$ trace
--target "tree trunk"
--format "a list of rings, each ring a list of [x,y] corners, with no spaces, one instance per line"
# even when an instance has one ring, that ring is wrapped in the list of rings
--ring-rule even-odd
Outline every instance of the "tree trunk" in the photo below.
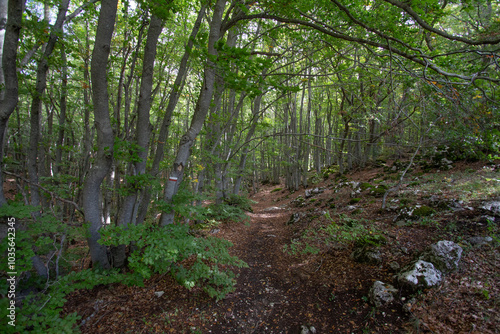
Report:
[[[157,145],[150,174],[154,177],[158,177],[160,163],[163,160],[166,140],[167,140],[172,116],[180,96],[188,68],[188,61],[194,44],[195,38],[198,33],[207,6],[203,4],[198,14],[197,20],[194,25],[186,47],[186,50],[181,60],[173,87],[170,93],[169,100],[157,140]],[[137,224],[141,224],[145,219],[151,198],[151,185],[144,188],[141,194],[141,201],[138,210]]]
[[[3,67],[1,63],[3,55],[4,40],[6,29],[8,14],[8,0],[0,0],[0,87],[3,87],[5,84],[5,80],[4,76]],[[4,95],[4,89],[0,89],[0,101],[3,101]]]
[[[244,173],[248,154],[250,149],[249,145],[246,145],[240,157],[240,161],[238,166],[236,180],[233,189],[233,195],[239,195],[240,188]],[[260,107],[262,98],[262,94],[255,98],[254,104],[252,112],[252,116],[251,125],[246,135],[245,142],[249,142],[253,136],[258,123],[259,116],[260,112]]]
[[[62,69],[61,76],[61,92],[60,107],[59,124],[58,139],[56,144],[56,148],[54,168],[54,174],[58,174],[60,170],[62,158],[62,148],[64,143],[64,139],[66,122],[67,98],[67,92],[68,94],[67,85],[68,78],[67,71],[67,61],[65,49],[64,44],[61,44]]]
[[[64,22],[69,4],[69,0],[63,0],[60,5],[57,19],[53,27],[48,41],[45,47],[45,50],[39,62],[37,72],[36,85],[36,89],[34,93],[30,111],[31,115],[30,141],[28,155],[28,171],[30,182],[30,201],[31,205],[36,206],[40,205],[40,196],[38,186],[39,181],[38,168],[38,152],[40,140],[40,113],[42,106],[42,97],[45,91],[47,83],[47,75],[49,67],[48,61],[55,47],[55,45],[62,31],[62,26]]]
[[[209,109],[214,88],[216,69],[216,65],[212,59],[217,58],[217,51],[214,44],[220,39],[220,32],[223,14],[226,0],[218,0],[215,5],[209,33],[207,63],[205,67],[204,80],[191,122],[191,126],[181,139],[173,167],[173,169],[170,174],[170,178],[165,187],[164,200],[167,203],[172,203],[173,196],[177,193],[179,184],[181,183],[185,167],[190,155],[190,149],[201,129]],[[161,219],[161,225],[173,224],[174,220],[174,214],[173,209],[162,213]]]
[[[163,20],[153,14],[150,24],[144,52],[144,56],[141,83],[137,111],[136,143],[139,150],[137,151],[138,161],[134,162],[133,171],[133,175],[136,176],[144,175],[146,171],[146,164],[152,127],[150,123],[150,115],[153,80],[153,73],[157,47],[157,43],[163,27]],[[128,185],[130,193],[125,198],[122,204],[118,219],[118,225],[136,224],[137,206],[139,202],[139,191],[142,181],[136,180],[135,183]],[[113,265],[116,267],[122,267],[125,262],[125,245],[121,245],[115,248]]]
[[[94,117],[97,134],[97,144],[98,150],[94,164],[91,168],[84,183],[83,198],[83,208],[85,215],[85,220],[90,223],[88,241],[93,265],[109,269],[110,265],[107,255],[106,247],[97,243],[100,238],[99,230],[102,226],[102,215],[100,198],[101,191],[100,187],[112,164],[113,154],[114,136],[111,125],[109,109],[109,100],[107,86],[107,64],[110,51],[110,47],[116,16],[118,0],[102,0],[91,63],[92,92],[94,107]]]
[[[17,52],[24,8],[25,0],[8,0],[8,14],[2,53],[2,59],[3,79],[5,86],[0,86],[0,207],[7,204],[3,188],[3,172],[2,174],[4,139],[6,134],[8,121],[10,116],[15,110],[18,100],[18,81],[16,65]],[[0,20],[5,19],[5,13],[2,13]],[[1,10],[6,10],[3,3]]]

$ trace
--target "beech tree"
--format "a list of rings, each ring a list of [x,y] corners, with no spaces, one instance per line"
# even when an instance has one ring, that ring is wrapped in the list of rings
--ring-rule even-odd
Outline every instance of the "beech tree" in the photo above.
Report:
[[[101,6],[91,63],[92,95],[95,125],[97,132],[97,141],[98,151],[94,162],[85,181],[83,191],[83,209],[85,213],[85,220],[90,223],[88,241],[93,264],[109,269],[110,265],[105,247],[99,243],[100,235],[99,231],[103,225],[102,214],[102,208],[100,198],[100,187],[111,167],[113,157],[114,137],[111,125],[107,81],[107,65],[116,16],[118,0],[103,0]]]

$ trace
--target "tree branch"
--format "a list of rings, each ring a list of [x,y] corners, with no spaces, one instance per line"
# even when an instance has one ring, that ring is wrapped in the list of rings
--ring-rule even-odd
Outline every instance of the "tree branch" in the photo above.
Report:
[[[284,23],[295,24],[313,29],[335,38],[383,49],[407,59],[422,66],[433,70],[437,73],[447,77],[457,78],[472,83],[476,80],[484,80],[497,83],[500,82],[500,79],[496,79],[480,75],[476,73],[472,76],[468,76],[455,73],[447,72],[431,62],[427,56],[421,54],[415,55],[407,53],[391,45],[386,44],[348,35],[341,33],[332,31],[328,28],[314,23],[292,18],[286,18],[271,14],[263,13],[248,15],[237,17],[227,22],[227,24],[220,30],[226,31],[239,22],[243,20],[250,20],[259,18],[273,20]]]
[[[496,38],[492,37],[476,41],[465,38],[458,36],[451,35],[445,32],[435,28],[426,22],[411,8],[409,4],[405,3],[395,0],[383,0],[386,2],[399,8],[403,10],[408,14],[424,29],[447,39],[455,41],[459,41],[466,44],[471,45],[479,45],[496,44],[500,43],[500,38]]]
[[[37,187],[47,193],[51,195],[51,197],[65,203],[70,204],[80,213],[84,215],[83,211],[79,208],[78,204],[70,200],[69,200],[62,198],[53,192],[44,187],[39,184],[36,184],[23,177],[23,176],[12,173],[11,172],[3,171],[4,174],[8,175],[13,176],[22,180],[27,183],[31,184]]]

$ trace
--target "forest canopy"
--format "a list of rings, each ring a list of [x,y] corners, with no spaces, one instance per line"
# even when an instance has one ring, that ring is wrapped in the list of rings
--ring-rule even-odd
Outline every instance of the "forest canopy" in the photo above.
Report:
[[[232,275],[219,268],[224,265],[245,265],[227,253],[228,245],[215,239],[196,244],[186,225],[239,217],[247,204],[246,195],[263,183],[284,183],[290,191],[309,186],[312,178],[322,178],[329,169],[341,173],[377,162],[381,157],[408,158],[417,154],[443,154],[448,159],[497,159],[500,155],[500,3],[490,0],[438,0],[404,1],[393,0],[207,1],[156,0],[152,1],[90,0],[0,0],[0,145],[1,149],[0,180],[0,210],[3,216],[15,216],[24,227],[18,234],[18,249],[24,244],[23,263],[18,265],[18,275],[25,275],[33,269],[48,282],[72,271],[58,267],[67,243],[79,238],[88,243],[93,269],[128,268],[144,277],[169,271],[188,287],[209,279],[208,292],[217,297],[229,291]],[[206,259],[220,258],[220,263],[199,260],[189,273],[178,263],[208,249]]]

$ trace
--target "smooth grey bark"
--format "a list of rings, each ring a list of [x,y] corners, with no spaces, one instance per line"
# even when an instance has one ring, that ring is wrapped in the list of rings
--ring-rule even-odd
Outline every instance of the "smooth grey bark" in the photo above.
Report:
[[[85,50],[87,50],[83,60],[83,75],[84,81],[83,93],[84,101],[83,99],[84,107],[84,123],[83,146],[81,163],[79,166],[79,184],[83,184],[88,171],[90,168],[90,154],[93,136],[93,131],[91,131],[90,120],[90,96],[89,91],[90,85],[89,62],[90,54],[89,56],[90,48],[88,20],[86,22],[86,29],[85,44],[86,46]],[[80,204],[83,202],[81,197],[83,192],[80,187],[77,198]]]
[[[250,148],[250,146],[246,145],[240,157],[240,161],[237,170],[237,175],[234,183],[233,190],[233,195],[239,195],[240,189],[244,174],[247,159]],[[254,104],[252,112],[252,116],[251,125],[246,135],[245,142],[248,142],[253,137],[256,128],[258,124],[257,120],[258,120],[260,112],[260,108],[263,95],[261,94],[255,98]]]
[[[36,88],[34,93],[30,110],[30,138],[28,156],[28,172],[30,183],[30,204],[34,206],[40,205],[40,195],[38,187],[39,180],[38,169],[38,158],[40,139],[40,113],[42,106],[42,97],[45,91],[47,83],[47,75],[49,67],[48,61],[52,54],[56,44],[62,32],[62,26],[65,19],[69,4],[69,0],[62,0],[59,9],[56,21],[51,30],[50,36],[40,60],[38,64],[36,83]]]
[[[56,145],[55,161],[53,166],[54,174],[58,174],[60,170],[62,159],[62,149],[64,141],[66,122],[67,100],[68,89],[67,88],[68,77],[67,70],[67,60],[65,48],[64,44],[61,44],[61,59],[63,63],[61,73],[61,90],[60,107],[59,124],[58,137]]]
[[[6,28],[8,13],[8,0],[0,0],[0,61],[1,61],[3,53],[4,40]],[[2,87],[5,83],[3,71],[3,66],[0,66],[0,87]],[[4,99],[3,98],[4,91],[2,89],[0,92],[0,100]]]
[[[163,20],[155,15],[153,15],[150,23],[144,53],[142,74],[137,111],[137,122],[135,138],[135,142],[138,148],[137,157],[138,155],[138,161],[134,163],[133,175],[137,176],[145,174],[146,170],[146,164],[150,139],[152,130],[152,126],[150,123],[150,115],[153,80],[153,73],[158,39],[163,27]],[[125,225],[131,223],[135,223],[136,204],[138,199],[139,189],[136,188],[131,194],[124,199],[118,221],[118,225]],[[136,187],[135,185],[128,185],[131,187]]]
[[[136,176],[144,175],[146,171],[146,165],[149,145],[152,129],[150,122],[150,113],[152,97],[153,77],[154,67],[157,49],[157,43],[163,27],[163,20],[157,16],[153,14],[150,23],[145,47],[139,97],[137,111],[137,121],[135,142],[139,150],[137,153],[138,159],[133,166],[133,175]],[[139,200],[139,190],[140,188],[139,183],[126,185],[130,188],[130,194],[124,198],[118,217],[118,225],[135,224]],[[114,259],[113,264],[116,267],[122,267],[125,263],[125,245],[119,245],[113,252]]]
[[[92,94],[94,106],[94,119],[97,132],[97,145],[98,149],[94,164],[91,168],[84,182],[83,197],[83,207],[86,222],[90,223],[88,242],[93,266],[98,266],[109,269],[110,265],[107,255],[106,247],[98,243],[100,236],[99,230],[102,226],[102,214],[100,197],[101,191],[100,187],[112,164],[113,154],[114,136],[111,125],[109,107],[109,99],[107,85],[107,66],[110,50],[111,40],[114,29],[118,0],[102,0],[91,63]]]
[[[4,140],[7,128],[9,118],[16,108],[18,101],[18,78],[16,68],[16,62],[19,39],[22,23],[25,0],[8,0],[8,14],[5,31],[2,56],[2,60],[3,77],[5,85],[0,90],[0,207],[7,204],[3,189],[3,172],[2,174]]]
[[[154,177],[158,176],[160,164],[164,157],[165,145],[168,135],[172,116],[182,91],[188,68],[188,63],[196,36],[200,28],[207,6],[204,2],[201,7],[186,46],[186,50],[181,60],[178,71],[169,99],[158,137],[155,153],[150,173]],[[151,185],[144,188],[141,194],[141,200],[139,205],[136,223],[141,224],[145,219],[151,198]]]
[[[186,133],[182,136],[174,163],[173,168],[170,173],[170,180],[176,177],[176,181],[168,181],[165,187],[164,201],[170,205],[174,196],[177,193],[179,185],[182,181],[184,170],[190,155],[190,149],[201,129],[209,109],[213,93],[216,74],[216,65],[215,60],[218,53],[215,47],[215,43],[220,39],[221,35],[220,30],[221,30],[222,18],[225,6],[226,0],[217,0],[214,9],[210,27],[208,46],[208,54],[207,61],[204,72],[204,79],[197,103],[195,108],[190,127]],[[160,222],[163,226],[174,223],[174,211],[173,208],[162,213]]]
[[[208,119],[205,124],[206,128],[210,127],[204,140],[203,150],[205,154],[201,164],[206,167],[212,164],[210,161],[213,157],[223,134],[226,130],[226,126],[221,127],[221,115],[228,114],[224,111],[221,112],[222,97],[226,86],[223,73],[217,73],[215,83],[215,91],[212,101],[212,105]],[[221,163],[217,162],[214,167],[214,177],[216,181],[216,204],[222,204],[223,195],[221,188],[222,172]],[[235,110],[234,103],[236,92],[232,89],[230,93],[231,109],[229,119],[226,124],[230,125],[242,106],[243,100],[247,94],[240,95],[240,103]],[[198,185],[197,189],[199,194],[203,193],[205,184],[208,178],[206,176],[207,172],[207,168],[203,168],[198,175]],[[233,29],[229,31],[226,43],[227,47],[232,47],[236,46],[238,36]],[[201,205],[201,201],[197,202]]]

